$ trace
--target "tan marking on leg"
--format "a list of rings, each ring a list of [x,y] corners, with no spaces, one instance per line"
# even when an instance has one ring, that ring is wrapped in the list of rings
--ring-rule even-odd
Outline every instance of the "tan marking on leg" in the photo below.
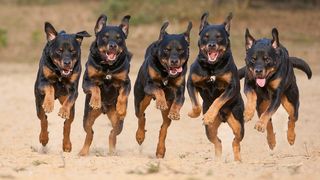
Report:
[[[39,136],[39,142],[45,147],[49,140],[48,133],[49,135],[48,128],[48,123],[47,116],[46,116],[44,111],[42,109],[40,111],[37,115],[40,120],[41,126],[41,130]]]
[[[44,101],[42,107],[44,109],[45,113],[49,113],[53,111],[54,107],[54,90],[53,86],[49,85],[48,85],[43,88],[45,94]]]
[[[174,120],[179,120],[180,118],[180,110],[182,106],[181,104],[173,103],[170,109],[168,116],[169,119]]]
[[[276,143],[275,134],[273,129],[272,120],[270,119],[267,124],[267,138],[268,144],[270,149],[273,150],[276,145]]]
[[[260,104],[259,109],[259,113],[258,111],[259,118],[260,118],[258,122],[256,123],[254,128],[261,132],[264,132],[266,128],[268,122],[271,118],[271,114],[273,113],[267,113],[266,111],[270,104],[271,103],[270,100],[265,100]]]
[[[167,102],[166,100],[164,91],[161,89],[156,89],[155,91],[154,89],[154,93],[156,100],[156,108],[162,111],[163,110],[167,110],[168,108]]]
[[[287,139],[290,145],[293,145],[295,141],[296,134],[295,133],[295,122],[297,121],[295,117],[295,111],[294,106],[290,103],[285,95],[283,95],[281,99],[281,102],[284,108],[287,112],[289,116],[288,127],[287,135]]]
[[[235,137],[234,137],[232,145],[233,146],[234,158],[235,161],[241,161],[240,150],[240,143],[242,139],[242,135],[241,134],[242,128],[240,122],[237,120],[235,118],[232,113],[231,113],[227,121],[229,126],[230,126],[232,130]]]
[[[167,130],[171,123],[171,119],[168,118],[169,110],[164,110],[166,111],[161,111],[163,119],[163,124],[162,122],[161,128],[159,134],[159,141],[157,146],[156,157],[159,158],[164,158],[166,150],[165,143],[166,138],[167,134]]]
[[[152,98],[151,96],[145,96],[143,100],[140,103],[139,112],[137,113],[138,121],[138,128],[136,132],[136,140],[140,146],[142,144],[145,138],[145,131],[146,133],[145,126],[145,120],[146,122],[145,115],[145,110],[150,103],[150,102]]]
[[[59,97],[59,101],[61,105],[62,103],[62,106],[59,111],[58,115],[64,119],[68,119],[70,115],[70,111],[72,107],[75,104],[68,101],[68,96],[61,96],[63,97]]]
[[[256,107],[257,96],[255,91],[253,90],[246,92],[245,94],[247,98],[247,103],[245,107],[244,116],[244,120],[247,122],[251,120],[253,118]]]
[[[222,154],[222,146],[221,141],[217,135],[218,133],[218,129],[221,123],[221,121],[219,117],[215,117],[217,118],[211,123],[207,125],[206,124],[207,131],[208,135],[207,133],[208,138],[214,145],[215,151],[215,155],[216,159],[220,159]]]
[[[120,119],[122,120],[124,119],[126,115],[127,105],[128,96],[126,95],[124,87],[121,87],[119,91],[119,94],[117,98],[116,109],[116,111]]]
[[[116,138],[117,135],[119,135],[122,129],[121,124],[119,124],[124,122],[119,122],[124,120],[122,119],[120,119],[115,108],[115,107],[112,106],[108,108],[107,115],[110,121],[111,121],[112,127],[113,128],[110,132],[109,137],[109,152],[110,154],[114,154],[115,152],[117,139]]]
[[[87,120],[85,120],[86,124],[84,126],[86,132],[86,136],[84,144],[80,152],[79,153],[80,156],[87,156],[89,152],[89,149],[93,139],[93,131],[92,127],[96,118],[101,114],[101,109],[92,110],[94,109],[90,110],[87,116]]]
[[[98,86],[94,86],[90,88],[91,96],[91,98],[89,104],[93,109],[100,109],[101,107],[101,97],[100,88]]]

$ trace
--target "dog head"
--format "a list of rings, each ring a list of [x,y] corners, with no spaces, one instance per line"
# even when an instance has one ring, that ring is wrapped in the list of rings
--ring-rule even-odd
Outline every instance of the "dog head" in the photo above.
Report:
[[[111,65],[115,63],[119,58],[120,54],[126,50],[126,46],[125,39],[127,38],[129,31],[129,24],[130,16],[128,15],[123,17],[121,24],[117,26],[106,26],[107,18],[105,15],[101,15],[98,19],[94,29],[96,36],[96,42],[99,54],[101,60],[100,64],[106,64]]]
[[[187,29],[184,33],[178,34],[168,34],[166,31],[167,26],[168,28],[169,23],[165,22],[161,28],[159,38],[157,42],[156,43],[156,47],[154,50],[153,55],[157,57],[161,64],[166,70],[170,77],[175,77],[182,73],[184,66],[186,63],[189,57],[190,32],[192,27],[192,23],[190,21],[187,28]]]
[[[199,32],[200,38],[198,42],[200,53],[207,60],[206,62],[210,64],[214,64],[219,61],[226,51],[230,46],[229,36],[230,32],[230,25],[232,17],[232,13],[229,14],[225,21],[221,24],[214,24],[210,25],[207,20],[209,14],[207,12],[202,15],[201,20],[200,28]]]
[[[261,87],[265,86],[267,81],[277,70],[281,61],[280,54],[280,45],[279,41],[278,32],[276,28],[272,28],[272,35],[273,39],[263,39],[255,40],[251,35],[248,29],[246,29],[245,37],[246,57],[245,59],[247,68],[248,68],[249,75],[255,79],[257,85]]]
[[[47,37],[48,43],[48,54],[52,60],[54,64],[59,70],[62,76],[67,77],[71,75],[74,67],[77,62],[80,61],[81,51],[80,47],[83,39],[83,37],[90,37],[90,36],[86,31],[82,31],[75,34],[68,34],[64,31],[57,33],[53,26],[50,23],[46,22],[45,25],[45,32]]]

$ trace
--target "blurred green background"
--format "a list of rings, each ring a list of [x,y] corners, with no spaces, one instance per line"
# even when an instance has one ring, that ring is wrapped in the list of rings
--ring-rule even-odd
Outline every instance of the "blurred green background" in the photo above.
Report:
[[[190,61],[193,61],[198,51],[197,42],[200,17],[204,11],[210,12],[209,23],[222,23],[228,12],[234,12],[231,28],[231,40],[233,53],[238,66],[244,65],[244,30],[248,27],[255,38],[271,37],[271,28],[277,27],[280,34],[280,42],[288,48],[290,55],[302,57],[312,64],[314,71],[320,69],[317,57],[320,52],[319,42],[320,38],[320,0],[202,0],[108,0],[104,1],[98,0],[87,1],[83,0],[71,0],[67,1],[57,0],[0,0],[0,63],[38,63],[44,45],[46,41],[43,26],[45,21],[51,22],[57,30],[65,30],[70,33],[86,30],[94,36],[93,29],[97,18],[102,12],[108,16],[108,24],[119,24],[122,17],[127,14],[131,14],[130,26],[130,32],[128,40],[128,47],[134,55],[133,67],[141,65],[146,46],[158,38],[159,29],[165,20],[170,21],[169,33],[180,33],[185,30],[188,21],[193,21],[193,26],[191,40],[191,52]],[[95,36],[84,40],[82,58],[83,63],[85,62],[90,44]]]

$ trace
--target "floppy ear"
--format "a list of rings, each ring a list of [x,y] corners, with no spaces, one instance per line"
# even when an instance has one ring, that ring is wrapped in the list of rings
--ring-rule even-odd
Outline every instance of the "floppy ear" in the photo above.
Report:
[[[157,41],[161,41],[163,39],[164,35],[166,35],[167,34],[166,29],[168,27],[169,23],[167,20],[166,23],[165,21],[160,30],[159,40]]]
[[[279,47],[280,46],[278,34],[278,30],[275,28],[273,28],[272,31],[273,40],[272,41],[272,47],[275,49]]]
[[[255,40],[251,35],[248,29],[249,28],[246,28],[245,37],[245,44],[246,50],[250,49],[254,43],[255,41]]]
[[[54,28],[49,22],[45,22],[45,31],[47,36],[47,40],[50,41],[56,38],[57,34],[56,30]]]
[[[98,19],[97,21],[94,29],[95,33],[96,34],[102,30],[102,28],[106,26],[107,18],[107,16],[103,14],[98,18]]]
[[[83,39],[83,37],[91,37],[91,35],[86,31],[83,31],[76,33],[76,39],[79,43],[80,45]]]
[[[199,31],[199,35],[201,32],[205,27],[206,26],[210,24],[207,22],[207,17],[208,19],[209,14],[210,13],[206,12],[202,15],[201,20]]]
[[[225,20],[223,24],[224,24],[225,28],[225,29],[228,33],[229,35],[230,33],[231,20],[233,17],[233,15],[231,11]]]
[[[119,26],[122,30],[124,33],[126,37],[127,38],[129,31],[129,21],[131,17],[130,15],[125,15],[127,16],[124,16],[120,25]]]
[[[184,36],[187,42],[190,43],[190,32],[192,28],[192,23],[190,20],[187,28],[188,29],[184,32]]]

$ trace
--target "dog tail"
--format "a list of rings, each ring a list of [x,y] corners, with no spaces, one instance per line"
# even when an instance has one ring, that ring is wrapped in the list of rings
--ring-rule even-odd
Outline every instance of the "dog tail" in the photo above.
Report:
[[[289,57],[290,62],[293,64],[293,67],[298,69],[306,73],[306,74],[309,80],[310,78],[311,80],[312,74],[312,73],[311,69],[307,63],[302,59],[295,57]]]
[[[244,78],[246,70],[246,66],[243,67],[238,70],[238,74],[239,78],[240,79]]]

